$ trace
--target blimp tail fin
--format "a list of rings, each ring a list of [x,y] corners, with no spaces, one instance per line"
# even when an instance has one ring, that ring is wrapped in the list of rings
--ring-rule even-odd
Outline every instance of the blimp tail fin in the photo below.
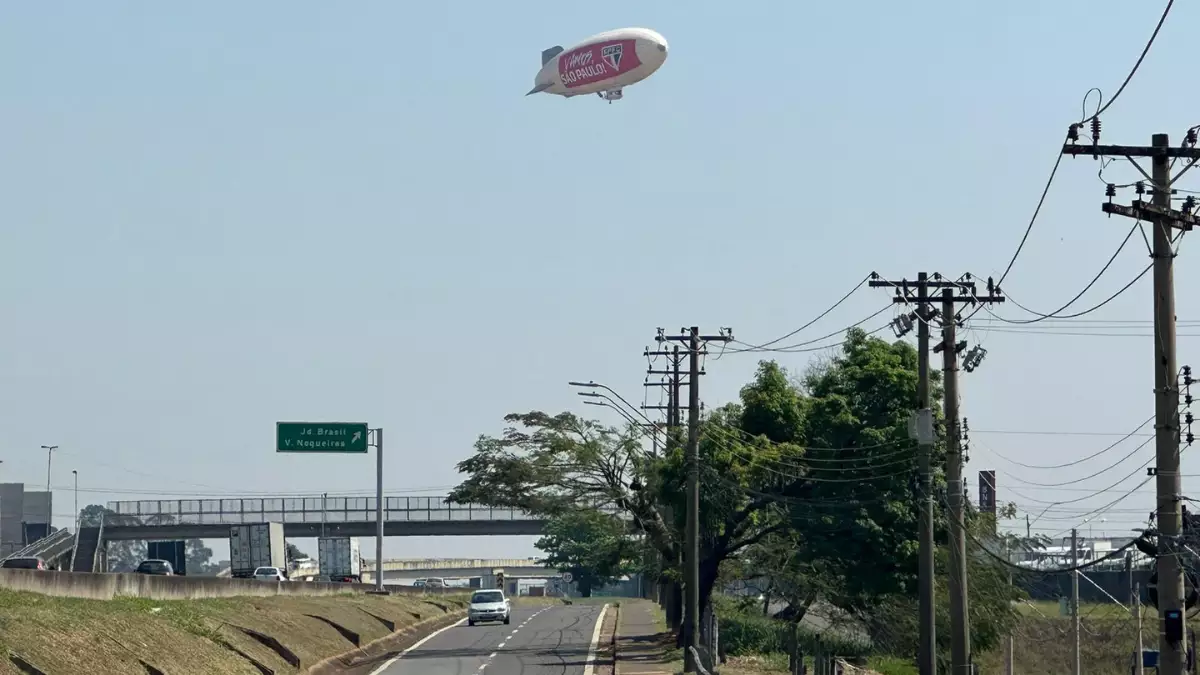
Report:
[[[562,46],[557,45],[542,51],[541,58],[542,65],[544,65],[556,56],[565,50]]]

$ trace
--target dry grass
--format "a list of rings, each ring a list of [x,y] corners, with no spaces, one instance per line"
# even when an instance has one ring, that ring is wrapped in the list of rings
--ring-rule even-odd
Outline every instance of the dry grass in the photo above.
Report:
[[[131,598],[97,601],[50,597],[29,593],[0,591],[0,644],[5,656],[14,652],[48,673],[145,674],[141,660],[166,672],[257,675],[258,671],[250,662],[227,647],[226,643],[279,673],[299,672],[276,652],[239,630],[244,627],[273,637],[298,656],[302,670],[325,658],[355,649],[355,645],[331,625],[312,616],[322,617],[358,635],[362,645],[391,633],[380,618],[393,622],[397,629],[447,614],[443,609],[418,597],[357,595],[322,597],[252,597],[189,601],[155,601]],[[466,596],[440,596],[430,599],[453,612],[465,607]],[[0,662],[0,674],[20,673],[5,657]]]
[[[1090,616],[1086,609],[1081,608],[1081,628],[1080,639],[1081,671],[1090,675],[1126,675],[1130,672],[1131,658],[1135,650],[1137,630],[1135,617],[1113,604],[1104,609],[1094,609]],[[1036,614],[1024,618],[1015,636],[1014,671],[1017,675],[1059,675],[1070,672],[1073,653],[1069,618],[1049,614],[1045,617]],[[998,652],[983,654],[977,659],[981,672],[1003,672],[1003,654]],[[1147,648],[1157,648],[1157,617],[1146,613],[1143,620],[1143,637]]]

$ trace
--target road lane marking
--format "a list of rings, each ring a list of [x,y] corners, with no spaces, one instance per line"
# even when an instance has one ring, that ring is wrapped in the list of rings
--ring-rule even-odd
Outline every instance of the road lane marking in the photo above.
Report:
[[[381,675],[391,666],[401,659],[404,655],[418,648],[428,641],[442,633],[452,628],[464,625],[468,620],[465,618],[458,621],[431,633],[386,662],[378,668],[370,672],[369,675]]]
[[[609,605],[605,603],[602,607],[596,622],[593,633],[582,675],[593,675],[596,652],[597,651],[605,615]]]
[[[503,641],[498,645],[497,649],[502,649],[505,645],[507,641]],[[493,655],[491,656],[494,656],[494,652]]]

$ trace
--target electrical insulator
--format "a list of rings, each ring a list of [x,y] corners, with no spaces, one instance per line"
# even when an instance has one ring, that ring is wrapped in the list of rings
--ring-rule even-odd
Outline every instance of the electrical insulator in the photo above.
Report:
[[[1101,122],[1098,116],[1091,119],[1091,133],[1093,144],[1097,144],[1099,141],[1101,133]]]
[[[1188,129],[1186,136],[1186,143],[1190,146],[1196,146],[1198,139],[1198,132],[1197,128],[1193,127],[1193,128]]]
[[[1143,181],[1137,181],[1135,184],[1135,193],[1139,195],[1144,195],[1146,191],[1145,186]]]
[[[1069,126],[1068,133],[1068,140],[1073,143],[1077,142],[1079,139],[1079,124],[1074,123]]]
[[[1105,194],[1110,200],[1116,196],[1116,188],[1115,184],[1108,183],[1106,186]]]
[[[1196,201],[1194,196],[1190,195],[1185,198],[1183,205],[1183,211],[1190,214],[1195,208]]]

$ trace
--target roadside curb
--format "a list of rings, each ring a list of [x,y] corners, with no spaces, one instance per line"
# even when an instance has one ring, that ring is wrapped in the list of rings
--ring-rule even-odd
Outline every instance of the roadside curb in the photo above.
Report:
[[[432,633],[462,621],[466,616],[466,610],[460,610],[409,625],[400,630],[370,642],[358,649],[323,659],[302,672],[306,675],[332,675],[361,670],[365,672],[368,666],[378,666],[399,652]]]
[[[617,651],[617,637],[621,606],[619,602],[607,606],[612,610],[606,614],[602,626],[596,654],[597,658],[594,670],[596,675],[616,675]]]

